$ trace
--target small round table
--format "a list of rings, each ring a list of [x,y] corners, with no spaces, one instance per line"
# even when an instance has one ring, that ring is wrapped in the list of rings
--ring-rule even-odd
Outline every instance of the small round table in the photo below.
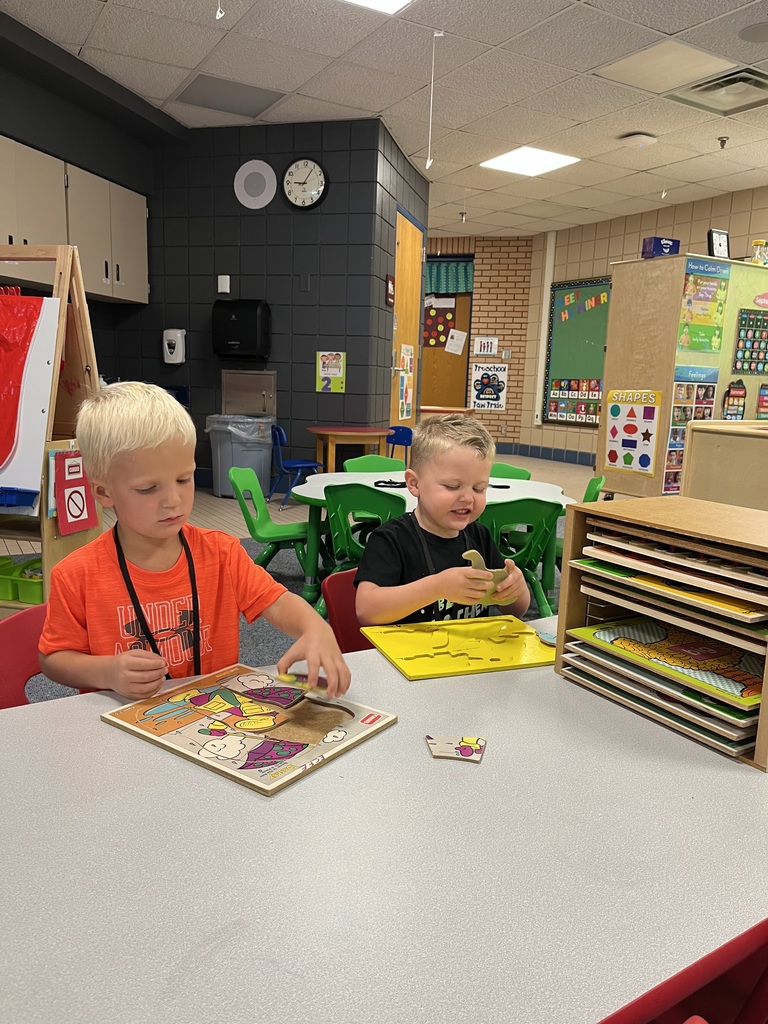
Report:
[[[347,444],[355,444],[374,447],[380,455],[386,456],[386,439],[392,432],[390,427],[381,428],[371,427],[341,426],[308,426],[306,430],[316,436],[316,461],[323,463],[326,472],[335,473],[336,443]],[[326,449],[324,458],[324,445]]]

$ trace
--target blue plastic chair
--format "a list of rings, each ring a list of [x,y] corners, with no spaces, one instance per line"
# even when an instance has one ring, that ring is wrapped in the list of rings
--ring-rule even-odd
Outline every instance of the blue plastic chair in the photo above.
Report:
[[[409,453],[409,449],[412,443],[412,430],[410,427],[393,425],[388,428],[394,432],[387,437],[387,455],[393,458],[396,447],[403,447],[404,451],[403,456],[407,466]]]
[[[272,427],[273,459],[273,470],[276,476],[267,500],[271,500],[283,479],[288,477],[288,487],[279,509],[284,508],[291,495],[292,489],[303,481],[307,475],[315,473],[323,464],[312,460],[292,459],[283,459],[283,448],[288,446],[287,438],[284,429],[275,423]]]

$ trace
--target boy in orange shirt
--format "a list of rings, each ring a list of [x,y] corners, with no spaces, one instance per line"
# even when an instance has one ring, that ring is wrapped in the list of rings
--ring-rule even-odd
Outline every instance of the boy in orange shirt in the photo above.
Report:
[[[95,496],[103,507],[115,509],[117,526],[65,558],[51,572],[47,619],[40,639],[41,668],[51,680],[76,688],[110,688],[130,699],[141,699],[157,693],[165,679],[211,673],[239,661],[239,614],[251,622],[260,616],[297,640],[278,662],[278,672],[286,672],[295,661],[306,659],[311,686],[323,668],[331,698],[347,691],[351,677],[329,625],[300,597],[290,593],[252,560],[238,540],[221,532],[193,527],[186,522],[193,507],[196,429],[187,411],[164,388],[138,382],[124,382],[106,386],[81,404],[77,424],[78,441]]]

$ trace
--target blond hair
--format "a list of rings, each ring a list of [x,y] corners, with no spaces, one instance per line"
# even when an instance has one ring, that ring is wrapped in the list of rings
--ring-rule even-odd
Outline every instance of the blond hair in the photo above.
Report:
[[[78,412],[76,430],[78,444],[83,455],[85,469],[92,480],[103,480],[117,455],[144,449],[154,449],[167,442],[196,443],[196,429],[188,412],[169,392],[156,385],[133,381],[126,381],[104,386],[83,401]]]
[[[435,415],[421,422],[414,428],[411,451],[410,464],[412,469],[417,470],[436,457],[445,453],[456,447],[468,447],[473,449],[482,460],[494,459],[496,448],[494,440],[485,427],[471,416],[459,414]]]

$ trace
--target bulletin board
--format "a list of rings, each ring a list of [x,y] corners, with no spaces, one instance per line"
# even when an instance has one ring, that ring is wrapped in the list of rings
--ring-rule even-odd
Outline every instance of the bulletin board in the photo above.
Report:
[[[545,382],[542,416],[543,422],[598,426],[602,396],[603,370],[610,298],[610,277],[554,283],[551,288]]]

